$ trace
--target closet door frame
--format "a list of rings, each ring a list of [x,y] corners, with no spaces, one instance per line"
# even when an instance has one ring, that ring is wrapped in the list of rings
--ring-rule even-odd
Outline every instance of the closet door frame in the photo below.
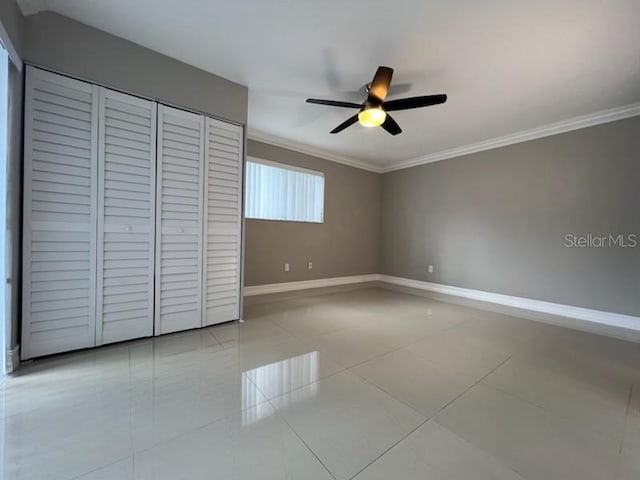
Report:
[[[246,162],[248,147],[248,140],[247,125],[240,125],[243,131],[243,135],[242,144],[243,146],[241,162],[242,167],[241,184],[240,188],[241,192],[240,215],[241,213],[240,230],[240,251],[239,292],[240,298],[239,303],[239,322],[244,323],[244,301],[245,255],[245,237],[246,229],[245,204],[246,182]]]
[[[98,204],[97,227],[97,259],[96,320],[96,346],[103,346],[103,332],[104,262],[104,228],[105,164],[106,158],[105,145],[106,127],[105,116],[107,96],[126,103],[135,104],[145,108],[152,104],[151,113],[150,174],[150,188],[154,190],[149,194],[150,210],[150,217],[149,234],[151,241],[149,249],[149,257],[150,267],[148,277],[150,293],[155,292],[154,284],[156,267],[155,262],[156,251],[155,247],[156,237],[156,215],[155,211],[156,201],[156,191],[157,137],[158,104],[154,101],[123,93],[103,87],[99,87],[99,113],[98,117],[100,122],[98,140]],[[150,295],[148,300],[149,318],[149,329],[148,336],[152,336],[154,332],[154,326],[155,306],[154,295]],[[136,232],[136,226],[130,226],[128,232]]]
[[[207,297],[208,243],[209,227],[208,223],[209,213],[209,164],[214,161],[210,151],[211,129],[216,126],[222,130],[227,126],[239,129],[241,133],[238,144],[240,149],[238,161],[238,178],[237,191],[238,207],[237,236],[236,275],[238,302],[237,309],[237,321],[242,319],[243,270],[244,244],[244,177],[245,173],[244,162],[246,149],[245,138],[245,130],[243,126],[206,116],[205,123],[205,154],[203,200],[203,245],[202,250],[207,254],[203,256],[202,279],[202,326],[206,327],[234,320],[232,319],[209,323],[207,317]]]
[[[24,163],[22,228],[23,232],[22,247],[22,326],[20,343],[22,361],[38,356],[95,346],[96,316],[96,271],[97,232],[95,226],[97,215],[97,179],[99,86],[53,73],[27,64],[26,69],[24,95],[24,142],[23,159]],[[33,351],[31,337],[32,313],[31,309],[32,279],[32,233],[33,227],[32,214],[33,172],[33,153],[34,100],[32,92],[37,77],[61,86],[81,90],[91,94],[90,175],[90,216],[94,221],[88,226],[89,242],[89,288],[88,301],[90,338],[84,345],[70,345],[62,338],[58,343],[61,348],[53,350]],[[82,231],[73,228],[69,223],[69,230]]]
[[[155,252],[155,300],[154,323],[154,336],[174,332],[162,332],[161,312],[160,311],[162,281],[161,283],[162,267],[161,263],[162,259],[161,255],[163,230],[162,219],[162,203],[163,159],[164,139],[162,127],[165,111],[169,110],[173,115],[191,120],[196,116],[200,117],[200,163],[198,183],[200,207],[200,216],[201,228],[197,228],[198,246],[197,263],[198,267],[197,280],[199,284],[197,291],[197,299],[199,322],[199,327],[202,327],[203,317],[202,305],[203,291],[202,279],[203,259],[203,232],[202,228],[204,210],[203,206],[204,190],[205,154],[206,143],[205,139],[206,127],[206,119],[203,115],[164,104],[158,103],[157,110],[156,189],[156,220],[155,225],[156,229]],[[183,228],[177,228],[177,233],[183,233]]]

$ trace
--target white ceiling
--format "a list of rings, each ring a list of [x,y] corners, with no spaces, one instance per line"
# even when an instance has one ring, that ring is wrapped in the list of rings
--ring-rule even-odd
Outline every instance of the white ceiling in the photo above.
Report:
[[[640,2],[636,0],[430,0],[233,0],[21,0],[26,14],[41,9],[51,10],[240,83],[249,86],[249,129],[385,168],[399,162],[640,101]],[[395,68],[394,82],[402,92],[387,98],[447,92],[450,100],[444,105],[392,114],[405,132],[393,138],[380,128],[369,129],[356,125],[337,135],[327,133],[355,111],[305,104],[307,96],[354,101],[361,100],[363,93],[354,93],[370,80],[378,64]]]

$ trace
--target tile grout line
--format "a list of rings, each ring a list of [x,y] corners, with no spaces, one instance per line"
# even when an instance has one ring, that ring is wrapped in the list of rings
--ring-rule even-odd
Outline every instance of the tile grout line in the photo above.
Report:
[[[234,411],[219,418],[217,418],[199,426],[189,431],[180,433],[176,435],[167,438],[156,444],[140,450],[137,452],[133,448],[133,454],[151,450],[160,444],[171,441],[184,436],[195,431],[197,431],[216,423],[227,420],[248,410],[268,403],[271,405],[269,399],[257,386],[250,377],[247,377],[251,383],[255,385],[256,389],[261,393],[264,398],[263,401],[258,402],[254,405]],[[222,346],[221,342],[214,336],[215,340]],[[335,374],[332,374],[322,378],[326,378]],[[307,386],[317,382],[318,381],[305,385]],[[129,362],[131,353],[129,350]],[[299,387],[293,390],[296,390],[304,387]],[[133,409],[131,409],[131,413],[133,416]],[[130,389],[131,395],[134,392]]]
[[[624,448],[625,439],[626,435],[627,427],[629,420],[629,415],[631,407],[631,403],[633,395],[633,389],[634,385],[632,382],[631,384],[628,397],[627,406],[625,414],[625,421],[621,439],[618,452],[618,457],[614,474],[614,478],[617,479],[619,476]]]
[[[425,418],[425,421],[420,424],[361,470],[356,475],[373,463],[394,446],[430,420],[442,410],[462,395],[472,388],[498,368],[511,359],[512,355],[507,358],[488,373],[451,400],[451,401],[430,416],[426,416],[412,407],[383,389],[350,370],[369,362],[399,351],[424,339],[458,327],[469,322],[465,321],[450,325],[444,328],[430,333],[413,342],[409,342],[389,351],[384,352],[362,361],[351,366],[346,366],[338,361],[334,362],[344,368],[320,378],[317,380],[276,395],[270,399],[257,385],[250,376],[249,380],[264,397],[265,401],[256,405],[267,403],[273,408],[276,413],[287,425],[314,456],[330,474],[334,479],[336,478],[333,474],[305,441],[300,436],[296,430],[288,423],[273,405],[272,400],[279,398],[344,372],[352,373],[369,385],[375,388],[384,394],[397,401],[417,414]],[[272,320],[268,319],[266,321],[277,328],[288,334],[305,345],[310,346],[308,339],[300,337]],[[210,331],[216,340],[220,344],[220,340]],[[338,329],[327,333],[331,333],[343,329]],[[324,333],[315,336],[322,336]]]
[[[614,441],[617,439],[610,434],[597,429],[591,426],[586,426],[577,420],[567,416],[564,414],[530,400],[512,392],[509,392],[500,387],[487,383],[483,383],[484,386],[493,390],[534,407],[567,423],[572,424],[572,428],[577,429],[582,429],[590,431],[591,433],[605,437],[610,440]],[[625,425],[627,415],[625,410]]]
[[[350,370],[369,362],[404,349],[409,346],[421,341],[430,336],[435,335],[454,328],[467,322],[461,322],[448,326],[443,329],[432,332],[425,336],[415,341],[400,346],[392,350],[384,352],[362,361],[351,366],[347,366],[335,360],[329,359],[344,368],[320,378],[313,382],[303,385],[269,398],[256,386],[256,387],[268,401],[284,396],[300,389],[329,378],[339,373],[348,372],[352,373],[360,378],[367,383],[372,386],[398,401],[423,417],[425,416],[401,400],[395,397],[381,388]],[[300,337],[294,333],[276,323],[275,321],[267,319],[266,321],[281,329],[295,338],[306,346],[313,348],[309,343],[308,339]],[[346,327],[313,336],[311,338],[328,334],[341,330],[348,327]]]
[[[255,386],[258,391],[266,398],[265,402],[260,403],[270,403],[271,401],[284,396],[292,393],[320,382],[321,381],[328,379],[340,373],[348,372],[348,368],[344,367],[339,370],[335,372],[326,375],[306,384],[293,388],[285,392],[280,393],[269,398],[255,383],[251,377],[248,378]],[[335,363],[338,365],[342,366],[343,365]]]
[[[361,365],[367,362],[385,355],[398,351],[432,336],[437,335],[454,328],[467,324],[470,320],[465,320],[446,327],[442,329],[431,332],[415,340],[384,353],[375,356],[351,366],[345,366],[339,362],[335,362],[341,365],[346,369],[350,369]],[[278,324],[275,320],[267,319],[266,321],[286,332],[304,344],[310,346],[310,341],[315,338],[327,335],[349,328],[349,326],[337,328],[332,330],[307,337],[302,337],[282,326]],[[358,308],[348,306],[344,308],[352,310],[352,313],[359,313]]]
[[[145,452],[149,452],[158,446],[175,440],[197,431],[201,430],[214,424],[222,422],[230,419],[237,415],[239,415],[248,410],[270,402],[264,394],[262,394],[265,399],[249,407],[243,408],[206,423],[188,431],[169,437],[159,442],[142,449],[136,450],[133,444],[133,436],[132,438],[132,454],[128,456],[118,460],[114,464],[127,458],[132,458],[132,464],[133,468],[134,480],[136,479],[135,459],[136,455]],[[133,398],[132,400],[131,416],[132,428],[132,435],[133,435]],[[131,361],[131,352],[129,349],[129,361]],[[130,388],[131,395],[133,395],[133,390]],[[220,343],[217,337],[215,340]],[[250,377],[249,380],[253,383]],[[93,471],[84,474],[92,473]]]
[[[378,390],[388,396],[397,401],[417,414],[429,420],[433,415],[426,415],[420,412],[410,405],[404,401],[398,398],[394,395],[381,387],[373,383],[364,377],[359,374],[355,372],[351,372],[350,369],[347,369],[348,372],[354,375],[367,384],[372,387]]]
[[[238,411],[233,412],[196,427],[192,429],[169,437],[136,451],[135,448],[132,454],[113,463],[132,457],[134,460],[134,475],[135,473],[135,455],[145,452],[150,452],[159,446],[176,440],[203,429],[211,426],[217,423],[221,423],[229,420],[236,416],[241,415],[246,411],[265,404],[271,405],[265,395],[265,400],[257,403],[249,407],[243,408]]]
[[[293,433],[317,460],[333,479],[338,480],[329,469],[319,457],[311,448],[307,443],[290,424],[273,404],[259,388],[252,378],[248,377],[250,382],[254,385],[257,390],[267,399],[266,401],[273,410],[276,416],[282,420]]]
[[[623,451],[623,447],[630,415],[631,409],[632,398],[633,398],[634,385],[635,384],[631,383],[628,399],[626,412],[625,413],[625,421],[622,439],[621,441],[619,453],[621,455]]]
[[[337,478],[319,457],[307,443],[289,423],[284,417],[273,405],[270,400],[268,401],[269,405],[274,409],[276,416],[282,420],[293,433],[308,450],[316,459],[333,479],[337,480]]]
[[[405,349],[409,346],[419,342],[432,335],[430,334],[416,341],[399,347],[389,351],[378,354],[372,357],[357,363],[351,366],[346,366],[336,360],[330,360],[341,366],[344,368],[307,385],[310,385],[325,378],[328,378],[338,373],[345,372],[345,371],[350,372],[351,370],[363,365],[374,360],[380,359],[385,356]],[[447,330],[454,328],[460,324],[457,324],[435,332],[432,334],[438,334]],[[437,367],[419,354],[415,354],[422,358],[435,368]],[[392,396],[376,385],[370,384],[391,396]],[[363,377],[354,372],[353,373],[359,377],[366,381]],[[300,387],[290,391],[296,390]],[[303,343],[308,344],[303,341]]]
[[[76,476],[71,477],[69,480],[77,480],[106,468],[108,468],[124,460],[131,458],[133,469],[133,479],[135,480],[135,460],[133,444],[133,396],[131,370],[131,351],[130,346],[127,346],[128,364],[128,369],[129,385],[128,390],[131,403],[130,410],[131,439],[131,454],[121,458],[117,459],[109,464],[100,466],[96,468],[82,473]]]
[[[352,476],[351,476],[349,480],[353,480],[361,473],[385,455],[396,446],[407,438],[420,428],[433,419],[441,412],[454,402],[480,383],[481,381],[501,367],[510,360],[512,356],[507,358],[472,385],[455,397],[420,424],[397,441],[376,457]]]
[[[293,332],[281,325],[280,325],[274,320],[267,319],[268,322],[270,322],[281,329],[285,331],[291,335],[296,339],[306,344],[307,344],[307,338],[304,338]],[[313,335],[308,338],[312,338],[329,334],[331,334],[344,329],[349,328],[349,326],[341,327]],[[354,311],[350,313],[357,313],[357,309],[354,309],[350,307],[343,307]]]
[[[216,337],[211,328],[211,327],[215,327],[215,325],[211,325],[213,326],[205,327],[205,330],[211,335],[218,345],[224,349],[224,347],[221,341]]]
[[[98,467],[89,471],[87,471],[76,476],[70,477],[66,480],[81,480],[82,478],[112,466],[130,458],[133,460],[133,455],[129,455],[129,456],[118,459],[110,463]],[[135,475],[132,479],[135,480]]]
[[[461,324],[457,324],[427,335],[414,342],[408,343],[388,351],[381,353],[362,361],[350,366],[345,365],[336,360],[335,363],[336,363],[344,367],[344,370],[349,370],[363,365],[371,361],[379,359],[387,355],[397,352],[417,343],[433,335],[439,334],[450,329],[454,328]],[[418,354],[418,356],[423,357]]]

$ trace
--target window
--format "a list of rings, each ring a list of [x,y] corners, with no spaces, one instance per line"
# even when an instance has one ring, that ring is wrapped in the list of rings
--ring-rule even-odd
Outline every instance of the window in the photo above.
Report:
[[[324,173],[254,158],[249,158],[246,165],[245,214],[246,218],[271,220],[322,223],[324,212]]]

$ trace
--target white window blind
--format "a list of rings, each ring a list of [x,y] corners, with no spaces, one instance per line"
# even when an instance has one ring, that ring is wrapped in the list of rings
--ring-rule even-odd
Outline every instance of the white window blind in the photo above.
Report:
[[[245,214],[246,218],[305,222],[322,223],[324,212],[324,174],[320,172],[258,159],[250,158],[246,163],[246,189]]]

